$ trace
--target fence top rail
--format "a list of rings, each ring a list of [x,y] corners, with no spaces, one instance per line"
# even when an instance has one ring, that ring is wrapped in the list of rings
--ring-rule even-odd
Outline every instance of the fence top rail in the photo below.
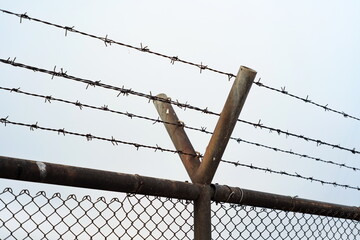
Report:
[[[113,191],[164,197],[188,200],[196,200],[200,195],[203,185],[185,182],[162,179],[131,174],[127,174],[93,169],[70,166],[15,158],[0,156],[0,178],[52,184],[101,190]],[[222,202],[287,211],[340,218],[355,220],[360,221],[360,207],[347,206],[292,197],[244,189],[237,187],[230,187],[226,185],[211,184],[211,199],[216,202]]]

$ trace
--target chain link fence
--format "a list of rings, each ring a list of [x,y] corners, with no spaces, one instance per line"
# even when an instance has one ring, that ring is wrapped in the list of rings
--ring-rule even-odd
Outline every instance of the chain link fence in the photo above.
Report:
[[[324,239],[329,240],[340,239],[353,240],[360,239],[360,224],[358,221],[314,215],[277,210],[223,203],[213,204],[212,205],[212,235],[213,239],[299,239]]]
[[[0,195],[0,239],[115,239],[193,239],[193,206],[192,202],[166,198],[141,195],[120,194],[121,198],[113,198],[109,201],[103,197],[92,199],[89,195],[79,199],[74,195],[63,197],[58,193],[48,197],[43,191],[33,195],[26,189],[17,194],[13,192],[11,188],[6,188]]]
[[[0,239],[151,239],[193,239],[193,202],[175,199],[142,195],[124,194],[117,194],[118,198],[106,199],[102,197],[94,199],[87,195],[80,199],[74,194],[64,197],[57,193],[49,197],[42,191],[32,195],[27,189],[15,194],[11,188],[6,188],[0,194]],[[360,225],[358,221],[304,214],[225,203],[218,203],[212,202],[212,239],[360,239]]]

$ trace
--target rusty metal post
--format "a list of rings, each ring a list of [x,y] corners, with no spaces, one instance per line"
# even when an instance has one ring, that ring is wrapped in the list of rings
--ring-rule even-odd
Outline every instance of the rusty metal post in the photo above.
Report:
[[[198,157],[195,157],[196,153],[182,126],[181,125],[177,116],[175,112],[170,103],[159,101],[154,101],[155,106],[161,119],[165,122],[164,125],[177,151],[180,151],[191,155],[179,154],[181,159],[192,182],[194,182],[194,177],[196,172],[200,165],[200,161]],[[165,94],[160,94],[156,96],[164,99],[169,99]]]
[[[194,202],[194,239],[197,240],[210,240],[211,238],[211,195],[212,193],[210,185],[203,185],[203,186],[198,198]]]
[[[212,136],[206,150],[201,164],[197,172],[195,179],[196,182],[202,184],[210,184],[213,178],[228,142],[234,128],[247,96],[257,72],[247,67],[241,66],[230,92]]]

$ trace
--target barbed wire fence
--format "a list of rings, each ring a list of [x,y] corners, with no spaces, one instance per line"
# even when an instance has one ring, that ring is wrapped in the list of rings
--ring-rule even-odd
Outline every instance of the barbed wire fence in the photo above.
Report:
[[[59,192],[50,197],[43,191],[33,194],[25,189],[17,193],[6,187],[0,195],[0,239],[119,239],[194,239],[194,205],[197,198],[165,197],[163,193],[150,192],[150,195],[140,192],[146,183],[143,177],[135,175],[137,183],[134,191],[122,191],[110,200],[102,197],[95,200],[89,195],[80,198],[73,194],[63,198]],[[342,213],[345,206],[318,204],[312,209],[301,200],[294,197],[285,201],[289,206],[281,207],[277,205],[264,207],[263,201],[267,197],[260,197],[245,189],[236,189],[226,186],[219,190],[223,193],[227,190],[227,195],[218,193],[218,188],[213,186],[211,209],[212,237],[216,239],[320,239],[360,239],[360,209],[351,207]],[[130,88],[114,86],[103,82],[70,75],[63,68],[50,70],[16,62],[16,58],[0,59],[1,63],[51,75],[51,79],[58,77],[83,83],[87,87],[99,87],[116,91],[117,97],[130,95],[147,99],[148,102],[159,101],[172,104],[184,110],[189,109],[199,112],[216,116],[221,114],[212,111],[207,107],[203,108],[176,100],[160,98],[154,95],[136,91]],[[106,47],[114,44],[160,57],[169,59],[171,64],[177,62],[197,67],[201,72],[206,70],[227,76],[228,80],[237,77],[234,74],[182,59],[177,56],[171,56],[151,50],[142,44],[138,47],[110,39],[107,35],[103,37],[77,30],[73,27],[63,26],[39,19],[30,17],[26,13],[20,14],[1,9],[2,13],[20,17],[20,23],[25,19],[37,22],[65,30],[65,37],[70,32],[103,41]],[[136,150],[147,149],[157,152],[167,152],[182,155],[188,155],[202,160],[203,154],[199,153],[195,155],[183,151],[164,148],[157,145],[150,145],[118,139],[113,136],[109,137],[96,136],[92,134],[66,130],[62,128],[46,127],[37,123],[27,123],[10,120],[10,116],[0,116],[0,121],[4,126],[11,125],[26,127],[32,131],[39,130],[54,132],[58,134],[84,137],[87,141],[98,140],[108,142],[115,146],[120,144],[133,146]],[[78,101],[73,101],[7,87],[0,86],[1,90],[43,99],[46,104],[55,101],[76,106],[80,109],[87,108],[153,122],[172,125],[211,135],[206,126],[198,127],[189,126],[183,122],[173,123],[150,117],[113,109],[105,104],[100,107]],[[296,178],[325,185],[360,191],[360,187],[356,186],[285,171],[256,166],[252,164],[244,164],[237,161],[221,159],[222,162],[238,167]],[[239,122],[280,135],[297,138],[309,142],[356,154],[360,154],[354,147],[346,147],[286,130],[265,125],[261,121],[255,122],[237,119]],[[18,164],[16,174],[8,172],[15,168],[2,162],[3,166],[0,171],[0,177],[20,180],[46,182],[53,172],[47,170],[48,164],[36,161],[37,169],[23,174],[23,167]],[[282,153],[300,157],[358,172],[360,168],[343,163],[340,163],[248,140],[238,137],[231,137],[231,140]],[[284,95],[353,120],[360,121],[360,118],[313,101],[288,92],[285,87],[279,89],[263,84],[259,78],[255,85]],[[199,186],[191,186],[190,193]],[[72,185],[59,182],[53,184]],[[104,177],[107,173],[98,173]],[[35,180],[34,175],[40,178]]]
[[[97,36],[93,34],[88,33],[75,29],[75,26],[70,27],[68,26],[64,26],[39,19],[31,17],[26,13],[21,14],[2,9],[0,9],[1,12],[18,17],[21,24],[23,19],[31,21],[37,22],[65,30],[65,36],[67,36],[68,32],[76,33],[81,35],[102,41],[106,47],[112,44],[128,48],[150,54],[160,57],[164,58],[169,59],[171,64],[178,62],[196,67],[200,69],[200,73],[205,70],[206,70],[227,76],[229,80],[236,77],[235,74],[209,67],[201,62],[200,64],[185,60],[182,59],[177,56],[172,56],[150,50],[148,46],[143,46],[142,42],[139,47],[124,43],[108,38],[108,34],[104,37]],[[309,94],[305,97],[301,97],[294,94],[288,92],[284,86],[279,89],[260,82],[260,78],[255,84],[260,87],[276,92],[301,101],[305,103],[311,104],[322,109],[326,111],[332,112],[343,116],[345,118],[349,118],[360,122],[360,118],[349,114],[343,111],[330,108],[327,103],[326,105],[320,104],[309,99]]]
[[[127,96],[131,95],[148,99],[148,101],[159,101],[172,104],[179,107],[184,110],[189,109],[197,111],[203,113],[218,116],[219,118],[220,113],[213,112],[207,108],[202,108],[186,103],[179,102],[178,100],[172,100],[171,98],[165,99],[152,95],[152,93],[148,94],[141,92],[136,91],[130,88],[120,87],[100,82],[102,80],[92,80],[70,75],[66,71],[61,68],[56,72],[56,65],[53,70],[49,70],[37,67],[15,62],[16,58],[12,59],[1,59],[0,57],[0,62],[6,64],[16,67],[22,68],[51,75],[51,80],[55,77],[59,77],[70,80],[86,84],[86,89],[90,86],[96,86],[112,90],[117,92],[117,97],[122,96]],[[356,148],[344,147],[339,144],[330,143],[323,140],[317,139],[300,134],[294,133],[289,131],[264,125],[260,120],[257,122],[251,122],[246,120],[238,119],[239,122],[247,124],[252,126],[256,128],[267,130],[271,133],[283,134],[287,137],[292,137],[297,138],[303,140],[307,142],[312,142],[316,144],[316,146],[327,146],[333,149],[346,151],[355,154],[360,154],[360,151],[356,150]],[[77,104],[81,106],[81,102]]]

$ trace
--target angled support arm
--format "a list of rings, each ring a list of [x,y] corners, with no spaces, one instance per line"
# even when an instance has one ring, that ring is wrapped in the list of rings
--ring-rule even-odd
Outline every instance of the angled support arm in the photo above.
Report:
[[[196,158],[196,153],[181,124],[180,123],[174,110],[170,104],[162,101],[154,101],[154,104],[160,116],[173,143],[177,150],[186,154],[178,153],[187,171],[189,176],[193,183],[210,184],[213,178],[231,135],[250,89],[257,72],[247,67],[241,66],[232,87],[224,107],[207,148],[202,163],[197,156]],[[167,99],[166,94],[160,94],[156,97]]]

